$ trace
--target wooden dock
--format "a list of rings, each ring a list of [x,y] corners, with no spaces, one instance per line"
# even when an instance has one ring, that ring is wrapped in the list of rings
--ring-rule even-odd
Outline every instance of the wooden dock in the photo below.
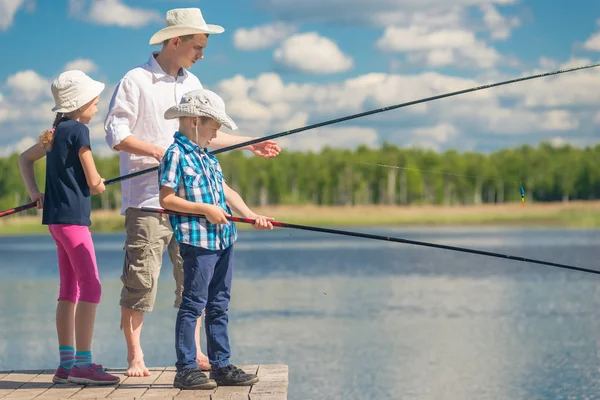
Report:
[[[193,398],[209,400],[286,400],[288,384],[288,365],[252,365],[250,366],[240,366],[245,372],[258,374],[260,381],[251,387],[219,387],[215,390],[183,391],[173,387],[173,382],[176,372],[174,367],[150,368],[152,375],[148,377],[142,377],[130,378],[124,375],[125,369],[106,369],[111,373],[121,377],[120,385],[108,386],[86,386],[67,384],[53,384],[52,379],[56,370],[8,371],[0,371],[0,399],[98,399],[102,398],[135,399],[182,399]]]

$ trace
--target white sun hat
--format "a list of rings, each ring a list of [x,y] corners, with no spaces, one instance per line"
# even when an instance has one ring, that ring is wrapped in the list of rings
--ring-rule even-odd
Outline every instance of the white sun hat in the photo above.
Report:
[[[96,98],[105,89],[105,84],[92,79],[83,72],[78,70],[70,70],[62,73],[54,80],[51,86],[51,91],[55,101],[55,105],[51,111],[61,113],[68,113],[76,110]]]
[[[219,34],[224,32],[224,28],[220,26],[206,23],[199,8],[180,8],[167,11],[166,18],[166,27],[160,30],[153,35],[148,43],[151,45],[160,45],[166,40],[174,37],[195,34]]]
[[[173,119],[181,117],[208,117],[216,121],[232,130],[237,130],[237,126],[233,120],[226,114],[225,104],[221,97],[211,91],[204,89],[200,89],[191,91],[185,94],[178,105],[173,106],[166,110],[164,117],[166,119]]]

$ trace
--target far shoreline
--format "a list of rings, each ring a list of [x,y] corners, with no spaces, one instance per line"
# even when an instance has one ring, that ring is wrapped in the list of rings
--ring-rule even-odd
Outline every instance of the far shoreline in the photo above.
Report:
[[[543,227],[600,229],[600,201],[573,201],[565,203],[561,202],[549,203],[530,203],[522,207],[521,203],[486,204],[478,205],[450,206],[417,205],[411,206],[373,205],[339,206],[289,205],[278,205],[253,208],[256,213],[274,217],[278,221],[307,225],[334,227],[421,226],[425,227],[472,226]],[[41,224],[41,214],[36,215],[12,215],[0,219],[0,235],[7,236],[30,234],[44,234],[48,232],[47,227]],[[115,233],[124,232],[124,218],[118,210],[94,210],[92,214],[91,232]],[[238,223],[240,230],[249,228],[248,224]]]

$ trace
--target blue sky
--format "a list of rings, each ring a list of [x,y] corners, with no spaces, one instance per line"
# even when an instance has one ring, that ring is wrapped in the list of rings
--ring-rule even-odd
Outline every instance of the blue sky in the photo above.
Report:
[[[279,0],[203,0],[62,0],[58,1],[0,0],[0,42],[4,57],[0,67],[0,148],[3,155],[30,144],[41,130],[52,122],[49,82],[66,68],[77,67],[108,84],[98,116],[91,126],[96,150],[107,153],[101,125],[112,90],[126,71],[146,61],[153,48],[147,44],[150,36],[163,26],[166,10],[177,7],[200,7],[207,22],[224,26],[224,34],[211,36],[204,60],[191,69],[206,86],[223,96],[242,134],[260,136],[370,109],[529,74],[597,62],[600,54],[600,3],[588,0],[570,3],[535,0]],[[543,140],[580,146],[600,143],[600,68],[459,96],[402,110],[393,111],[286,138],[282,144],[291,149],[318,149],[325,145],[354,148],[358,143],[376,147],[385,140],[402,146],[417,146],[443,151],[447,149],[491,151],[527,143],[535,145]]]

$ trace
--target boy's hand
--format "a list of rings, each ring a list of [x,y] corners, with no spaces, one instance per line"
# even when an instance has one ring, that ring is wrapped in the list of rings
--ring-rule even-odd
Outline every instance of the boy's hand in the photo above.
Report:
[[[223,209],[219,207],[214,205],[210,205],[209,209],[205,212],[205,214],[209,222],[213,224],[224,224],[228,223],[228,221],[226,217],[229,216]]]
[[[273,230],[273,226],[271,222],[272,221],[274,221],[274,218],[255,214],[250,218],[255,219],[255,223],[253,225],[256,230],[264,230],[266,229]]]
[[[36,206],[37,209],[42,209],[43,207],[44,193],[38,193],[30,195],[32,202],[34,201],[37,203]]]

